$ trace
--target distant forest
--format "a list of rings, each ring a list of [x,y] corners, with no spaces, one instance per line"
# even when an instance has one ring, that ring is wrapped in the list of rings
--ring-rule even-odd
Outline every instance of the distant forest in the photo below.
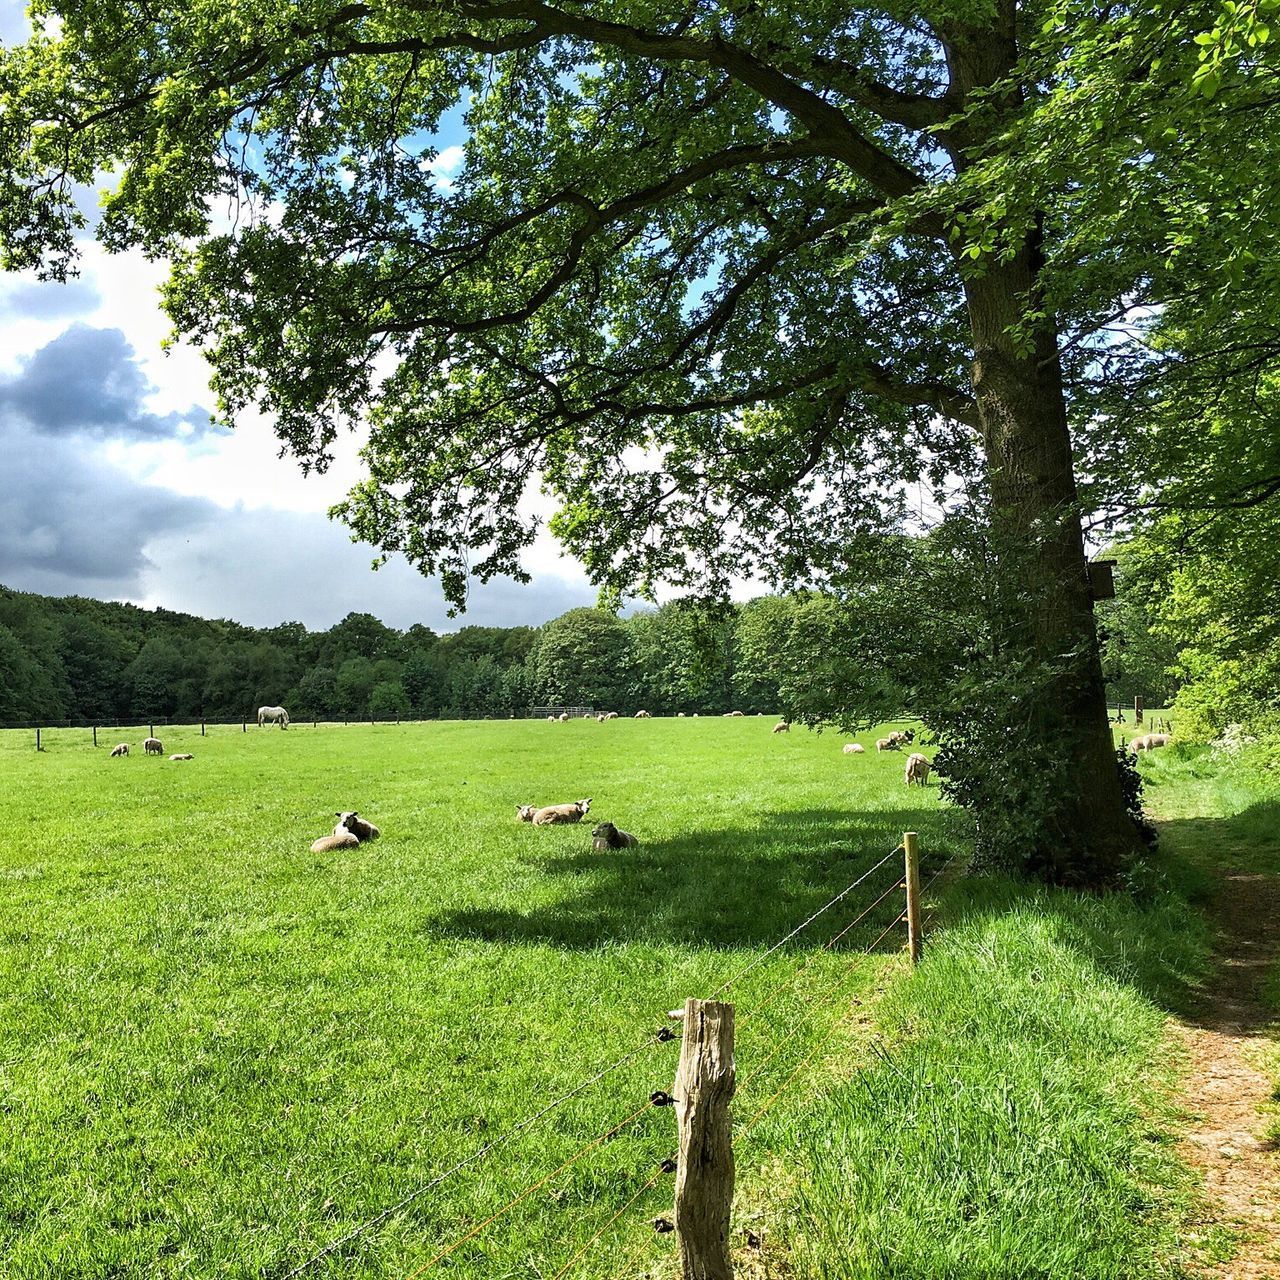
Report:
[[[131,723],[251,718],[260,704],[283,704],[294,718],[474,718],[524,716],[536,705],[578,705],[629,713],[642,707],[654,714],[743,712],[790,713],[848,711],[854,685],[875,702],[866,713],[896,714],[911,697],[886,674],[867,695],[865,652],[860,651],[848,611],[857,607],[818,595],[769,596],[718,609],[681,601],[622,617],[601,609],[576,608],[538,628],[466,626],[444,635],[418,624],[400,632],[367,613],[352,613],[327,631],[311,631],[296,621],[265,628],[77,597],[55,598],[0,588],[0,726],[83,721]],[[1153,697],[1172,692],[1161,669],[1168,658],[1137,643],[1145,634],[1138,619],[1131,645],[1109,644],[1114,696],[1130,696],[1130,687]],[[1123,622],[1124,612],[1114,610],[1112,628]]]

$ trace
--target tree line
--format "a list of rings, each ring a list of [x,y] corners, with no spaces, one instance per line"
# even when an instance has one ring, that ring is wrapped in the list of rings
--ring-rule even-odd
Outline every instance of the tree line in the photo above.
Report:
[[[910,703],[908,682],[870,652],[859,620],[867,610],[814,592],[767,596],[725,608],[680,601],[622,616],[603,608],[576,608],[538,628],[470,626],[442,635],[421,624],[397,631],[367,613],[353,612],[328,630],[313,631],[294,621],[267,628],[79,597],[55,598],[0,588],[0,724],[251,717],[258,705],[283,703],[295,718],[473,718],[523,716],[535,705],[579,705],[626,711],[644,708],[655,714],[719,714],[732,709],[836,719],[855,689],[863,718],[895,715]],[[1171,688],[1169,643],[1153,638],[1141,602],[1123,601],[1111,611],[1106,650],[1118,697],[1160,698]]]

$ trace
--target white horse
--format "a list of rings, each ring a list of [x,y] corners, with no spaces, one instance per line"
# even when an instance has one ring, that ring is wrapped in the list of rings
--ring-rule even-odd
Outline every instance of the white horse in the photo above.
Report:
[[[287,729],[290,719],[286,710],[282,707],[263,706],[258,709],[257,718],[257,723],[260,728],[267,723],[279,723],[282,729]]]

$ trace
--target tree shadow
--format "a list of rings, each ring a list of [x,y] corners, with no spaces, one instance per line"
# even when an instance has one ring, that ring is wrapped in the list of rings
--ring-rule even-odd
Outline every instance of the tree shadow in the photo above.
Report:
[[[1168,853],[1193,879],[1214,931],[1215,965],[1203,982],[1191,988],[1182,1017],[1193,1025],[1221,1033],[1257,1035],[1274,1028],[1279,1015],[1273,986],[1280,963],[1280,799],[1265,798],[1230,816],[1179,818],[1159,824]]]
[[[565,889],[552,903],[527,909],[476,907],[442,913],[423,922],[426,933],[503,943],[538,943],[591,950],[607,944],[679,945],[725,949],[773,944],[897,847],[905,829],[919,832],[924,877],[964,846],[963,826],[952,811],[933,809],[859,812],[817,808],[754,816],[739,829],[697,830],[621,851],[593,852],[588,824],[583,823],[581,850],[538,858],[534,865]],[[899,852],[848,896],[848,907],[862,909],[903,876],[903,858]],[[804,931],[796,946],[820,946],[832,932]],[[832,911],[832,922],[846,923],[858,911]],[[895,913],[888,898],[882,905],[890,920]],[[881,918],[872,912],[868,925]]]

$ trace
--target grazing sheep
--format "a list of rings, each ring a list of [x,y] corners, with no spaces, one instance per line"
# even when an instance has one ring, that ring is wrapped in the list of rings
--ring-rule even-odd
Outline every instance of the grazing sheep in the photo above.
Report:
[[[378,838],[380,831],[377,826],[360,817],[357,811],[350,812],[337,812],[339,822],[335,829],[335,834],[344,829],[354,835],[358,841],[363,842]]]
[[[537,811],[535,806],[531,805],[518,805],[516,808],[518,820],[522,822],[531,822],[534,816]]]
[[[650,713],[646,710],[641,710],[636,712],[633,718],[637,718],[641,719],[646,718],[651,718]]]
[[[324,853],[344,848],[355,847],[360,843],[357,837],[349,831],[339,827],[334,833],[318,839],[311,844],[311,853]]]
[[[892,731],[888,736],[889,740],[900,746],[914,742],[914,731],[909,730],[907,731]]]
[[[605,714],[605,720],[613,720],[619,718],[619,714],[615,710]]]
[[[877,752],[888,751],[896,751],[900,749],[900,744],[892,737],[880,738],[876,740],[876,748]]]
[[[581,718],[585,720],[589,720],[593,718],[590,712],[583,714]]]
[[[173,754],[169,756],[170,761],[182,761],[191,760],[195,757],[190,753],[182,753],[178,754]]]
[[[553,723],[557,721],[557,717],[553,714],[547,716],[547,721]]]
[[[677,713],[677,718],[686,718],[686,713],[682,711]]]
[[[790,723],[784,720],[780,720],[774,727],[772,731],[774,734],[783,733],[789,733],[790,729]]]
[[[906,785],[916,784],[922,786],[927,785],[931,766],[929,761],[923,754],[913,753],[907,757],[904,781]]]
[[[593,850],[598,852],[637,847],[638,841],[635,836],[620,830],[611,822],[603,822],[593,829]]]
[[[1168,746],[1172,735],[1161,733],[1151,733],[1134,738],[1130,746],[1134,752]]]
[[[120,743],[111,750],[110,757],[128,756],[130,748],[128,743]]]
[[[860,744],[854,743],[844,744],[842,750],[844,754],[860,754],[865,753],[865,749]]]
[[[558,720],[563,723],[568,721],[570,717],[567,712],[564,712],[559,715]]]
[[[534,825],[545,825],[577,823],[588,813],[591,803],[591,797],[577,802],[544,807],[536,811],[531,820]]]
[[[163,754],[163,745],[160,739],[149,737],[144,740],[144,752],[147,754]]]

